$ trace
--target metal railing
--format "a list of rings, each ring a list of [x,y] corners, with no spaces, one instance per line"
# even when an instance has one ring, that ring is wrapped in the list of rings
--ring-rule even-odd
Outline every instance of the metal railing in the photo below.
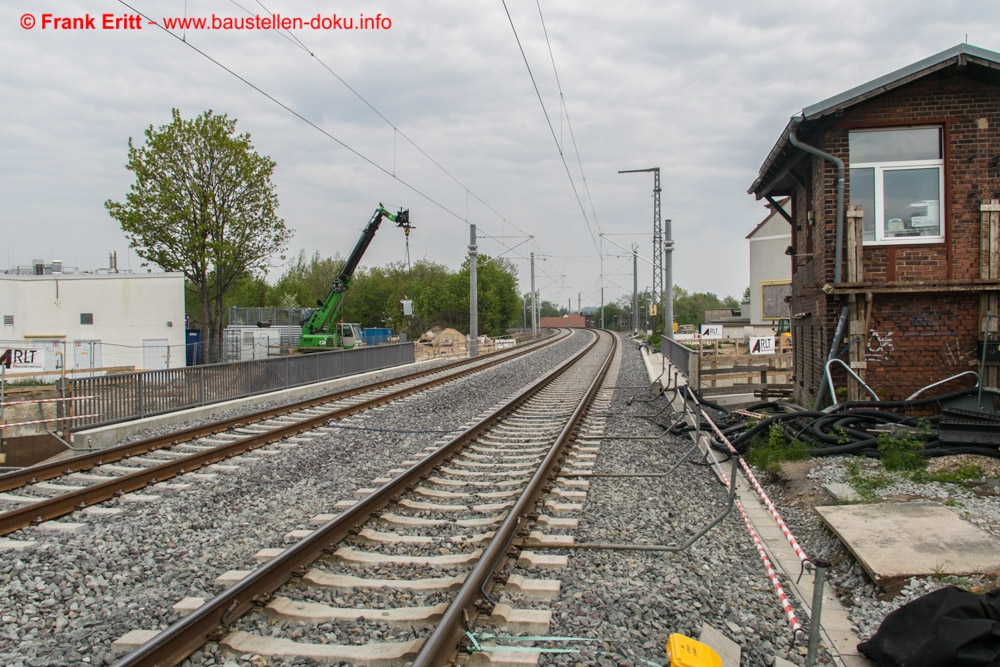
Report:
[[[662,353],[682,374],[690,380],[692,377],[692,371],[696,371],[694,377],[698,377],[698,365],[700,361],[698,350],[693,350],[676,341],[664,336],[661,340]]]
[[[238,362],[127,373],[69,380],[72,395],[89,397],[74,404],[74,409],[81,414],[98,416],[78,420],[73,430],[145,417],[186,408],[199,406],[406,364],[414,361],[414,343],[395,344],[279,357]]]

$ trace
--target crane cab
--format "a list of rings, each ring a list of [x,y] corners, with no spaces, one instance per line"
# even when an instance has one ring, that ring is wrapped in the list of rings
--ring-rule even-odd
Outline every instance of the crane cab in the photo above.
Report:
[[[341,322],[337,324],[337,332],[341,347],[345,349],[350,349],[364,346],[360,325],[356,323],[345,323]]]

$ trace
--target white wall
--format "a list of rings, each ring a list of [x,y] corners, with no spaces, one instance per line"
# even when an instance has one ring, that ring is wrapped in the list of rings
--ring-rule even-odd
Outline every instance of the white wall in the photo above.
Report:
[[[750,249],[750,321],[753,326],[777,324],[771,320],[764,320],[762,316],[762,283],[791,282],[791,258],[784,252],[791,243],[791,225],[779,214],[772,212],[767,219],[748,237]]]
[[[73,274],[22,275],[0,275],[0,342],[23,344],[45,339],[65,341],[101,340],[100,361],[104,366],[127,365],[143,368],[153,363],[176,367],[185,365],[183,351],[185,336],[183,275],[179,273],[137,274]],[[170,355],[142,353],[143,341],[166,340]],[[93,314],[93,324],[80,324],[83,313]],[[66,356],[66,368],[73,367],[73,353],[70,349]],[[13,316],[13,325],[4,325],[4,316]]]

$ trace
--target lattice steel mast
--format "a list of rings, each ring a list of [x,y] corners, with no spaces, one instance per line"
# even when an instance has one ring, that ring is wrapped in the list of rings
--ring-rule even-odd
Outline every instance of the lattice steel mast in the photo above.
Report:
[[[660,167],[642,169],[621,170],[617,173],[654,172],[654,183],[653,196],[654,200],[653,221],[653,277],[652,290],[653,303],[657,305],[656,318],[665,318],[668,314],[661,303],[661,298],[670,299],[673,295],[664,295],[663,269],[663,235],[661,217],[660,195],[661,191],[660,182]],[[672,331],[672,322],[668,322],[664,319],[663,331]]]

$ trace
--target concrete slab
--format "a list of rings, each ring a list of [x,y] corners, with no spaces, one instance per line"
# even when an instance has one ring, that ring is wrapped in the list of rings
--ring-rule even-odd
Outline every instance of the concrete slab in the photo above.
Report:
[[[741,663],[741,647],[718,630],[707,624],[703,624],[700,633],[698,640],[713,650],[718,655],[722,662],[723,667],[740,667]]]
[[[33,547],[38,543],[35,541],[15,540],[7,538],[0,538],[0,551],[10,550],[11,551],[23,551]]]
[[[856,503],[861,501],[862,499],[854,489],[849,484],[841,483],[832,483],[824,486],[824,490],[838,503]]]
[[[38,530],[42,532],[59,533],[78,533],[84,530],[88,525],[84,523],[53,521],[47,521],[38,525]]]
[[[120,638],[112,642],[111,647],[112,651],[118,651],[133,650],[141,646],[158,635],[159,630],[132,630]]]
[[[1000,541],[968,523],[940,504],[923,502],[817,507],[816,511],[855,556],[876,583],[883,584],[896,579],[922,575],[941,574],[965,575],[979,573],[1000,572]]]
[[[170,608],[183,617],[188,615],[199,608],[205,603],[206,599],[202,597],[185,597]]]
[[[122,514],[123,510],[120,508],[112,508],[96,506],[89,507],[82,510],[85,515],[100,516],[114,516]]]

